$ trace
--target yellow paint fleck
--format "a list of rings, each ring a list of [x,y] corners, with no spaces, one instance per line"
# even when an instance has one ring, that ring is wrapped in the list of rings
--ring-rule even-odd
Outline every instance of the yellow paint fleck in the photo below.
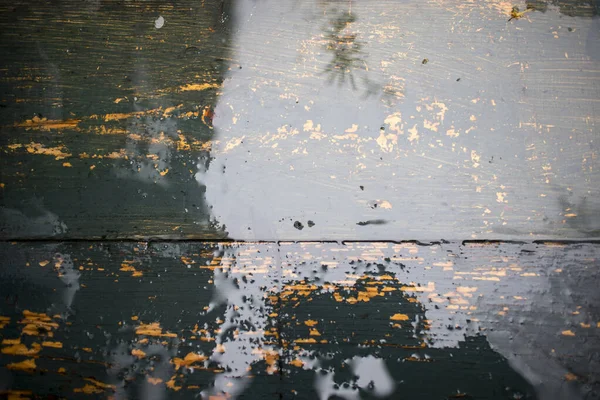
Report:
[[[306,320],[308,321],[304,321],[304,323],[306,326],[313,327],[317,325],[318,323],[318,321],[312,320]]]
[[[103,393],[103,390],[93,385],[87,384],[80,388],[74,388],[74,392],[77,393],[94,394],[98,394]]]
[[[34,359],[29,359],[20,362],[7,364],[6,367],[7,368],[11,370],[18,370],[30,372],[34,370],[36,368],[36,364]]]
[[[60,367],[57,372],[61,374],[62,374],[66,373],[66,369],[64,367]]]
[[[298,339],[295,341],[296,343],[311,344],[317,343],[317,341],[313,338],[310,338],[306,339]]]
[[[46,347],[59,348],[63,348],[63,344],[61,342],[55,341],[43,341],[42,344],[42,346]]]
[[[15,344],[11,346],[5,347],[1,349],[1,353],[4,354],[24,356],[32,356],[38,354],[42,347],[37,343],[33,343],[29,350],[24,344],[20,344]]]
[[[390,317],[390,320],[399,321],[405,321],[409,320],[409,319],[408,315],[399,313],[397,313]]]
[[[401,125],[402,119],[401,114],[400,112],[396,112],[386,117],[387,118],[383,122],[388,125],[389,129],[390,130],[397,133],[398,134],[403,134]]]
[[[65,147],[61,146],[46,148],[43,144],[32,142],[23,146],[29,154],[47,155],[54,156],[56,160],[60,160],[72,156],[72,154],[65,152]]]
[[[175,364],[177,370],[178,369],[184,366],[186,367],[190,367],[193,363],[204,361],[208,359],[206,356],[192,352],[189,352],[183,359],[181,358],[175,357],[171,362],[171,363]]]
[[[142,357],[143,359],[146,355],[146,353],[140,349],[133,349],[131,352],[132,355],[141,359]]]
[[[385,209],[392,209],[392,206],[390,202],[385,200],[384,200],[379,203],[379,207]]]
[[[417,140],[421,137],[418,135],[417,124],[415,124],[412,129],[408,129],[408,131],[410,134],[407,139],[411,142],[414,142],[412,141]]]
[[[450,137],[455,138],[459,136],[461,134],[453,128],[446,130],[446,135]]]
[[[222,86],[221,85],[213,83],[204,83],[200,84],[190,84],[184,85],[179,87],[179,90],[183,92],[188,91],[201,91],[209,89],[214,89],[219,88]]]
[[[64,162],[62,165],[64,166],[62,167],[72,167],[72,164],[68,162]]]
[[[507,203],[507,201],[505,201],[505,198],[507,194],[506,192],[497,192],[496,195],[497,196],[496,201],[500,203]]]
[[[578,379],[578,377],[574,374],[570,372],[564,375],[564,379],[568,381],[574,381]]]
[[[570,330],[565,330],[560,333],[564,336],[575,336],[575,333]]]
[[[290,364],[296,367],[298,367],[300,368],[304,366],[304,362],[302,360],[298,359],[295,359],[291,361]]]
[[[46,118],[41,118],[35,115],[35,117],[24,122],[20,123],[15,123],[14,126],[20,127],[24,127],[27,129],[36,129],[43,130],[60,129],[75,128],[81,120],[76,119],[58,120],[49,120]]]
[[[163,381],[163,380],[159,378],[156,378],[148,376],[147,379],[148,382],[153,385],[157,385],[164,382]]]
[[[49,264],[49,261],[47,260],[43,260],[45,261],[40,261],[39,264],[41,267],[44,267]]]
[[[158,337],[177,337],[176,333],[171,333],[169,332],[163,333],[159,323],[157,322],[147,324],[142,324],[136,328],[135,333],[139,335],[153,336]]]
[[[471,160],[473,163],[473,167],[476,168],[479,166],[480,159],[480,155],[474,150],[472,150],[471,153]]]
[[[312,336],[321,336],[320,332],[317,329],[313,328],[311,329],[310,330],[309,335]]]
[[[358,125],[356,124],[352,124],[352,127],[345,130],[345,133],[353,133],[357,132],[358,128]]]
[[[176,376],[174,374],[168,382],[166,382],[166,386],[171,389],[175,391],[179,391],[182,387],[183,386],[178,386],[175,384],[175,380]]]

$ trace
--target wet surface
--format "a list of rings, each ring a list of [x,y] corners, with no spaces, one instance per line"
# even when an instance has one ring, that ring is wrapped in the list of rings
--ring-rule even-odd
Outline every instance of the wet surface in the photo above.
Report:
[[[560,238],[598,238],[600,232],[596,129],[598,118],[600,34],[596,2],[531,2],[519,5],[523,15],[510,21],[512,4],[498,1],[433,1],[378,4],[328,1],[190,2],[177,4],[96,2],[80,8],[67,1],[35,7],[26,2],[3,5],[0,122],[2,129],[2,235],[6,238],[48,237],[107,238],[151,237],[228,238],[239,240],[432,240]],[[310,229],[297,229],[296,220],[306,226],[309,219],[315,223]]]
[[[599,271],[600,205],[597,130],[600,92],[600,6],[596,0],[508,1],[409,0],[400,2],[186,0],[182,2],[61,0],[52,2],[0,2],[0,325],[0,398],[181,398],[368,399],[372,398],[491,399],[600,399]]]
[[[425,398],[531,398],[554,399],[599,398],[598,367],[600,316],[597,309],[598,247],[590,244],[488,244],[343,243],[217,244],[156,242],[150,243],[3,244],[4,264],[0,281],[5,301],[0,304],[4,390],[29,390],[40,397],[50,393],[73,398],[87,386],[91,394],[111,394],[118,398],[145,397],[148,392],[155,398],[229,395],[242,398]],[[427,383],[435,376],[436,386]]]

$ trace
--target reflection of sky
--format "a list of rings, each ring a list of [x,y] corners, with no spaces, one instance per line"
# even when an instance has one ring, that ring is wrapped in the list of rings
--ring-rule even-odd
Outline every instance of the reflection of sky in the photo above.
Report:
[[[593,141],[597,87],[583,84],[597,79],[585,40],[593,20],[571,18],[566,25],[554,8],[508,24],[501,3],[488,2],[469,6],[458,16],[431,5],[402,2],[403,13],[392,4],[352,6],[356,21],[346,25],[343,35],[356,35],[364,65],[352,69],[356,87],[340,78],[331,83],[326,70],[332,61],[332,52],[327,49],[327,27],[337,14],[310,3],[261,2],[239,4],[233,61],[214,117],[216,140],[211,168],[197,178],[207,186],[206,196],[214,214],[234,239],[344,239],[408,238],[431,239],[431,234],[446,238],[518,237],[559,235],[589,236],[598,225],[579,230],[576,225],[562,223],[569,212],[559,198],[567,196],[575,206],[587,196],[588,215],[597,207],[598,175],[594,167],[597,148]],[[292,223],[315,221],[313,228],[295,229]],[[357,226],[357,222],[384,219],[387,224]],[[387,207],[371,207],[374,202],[386,203]],[[435,28],[428,22],[436,16]]]
[[[577,299],[571,295],[572,285],[571,276],[588,276],[584,272],[593,261],[572,266],[567,261],[575,252],[586,258],[594,255],[593,245],[570,249],[558,248],[538,253],[536,245],[463,246],[452,244],[425,246],[385,243],[374,244],[354,243],[339,244],[297,243],[279,243],[224,247],[220,253],[223,270],[214,270],[215,293],[209,312],[225,304],[216,345],[210,358],[228,371],[217,377],[209,394],[228,392],[234,395],[243,393],[251,383],[248,368],[265,368],[257,365],[273,353],[285,358],[284,366],[294,359],[302,360],[304,370],[314,371],[313,389],[323,398],[335,395],[345,398],[359,398],[359,393],[352,385],[371,390],[376,397],[384,397],[392,393],[403,368],[412,367],[390,364],[393,360],[374,349],[361,351],[362,334],[376,342],[400,345],[423,342],[426,346],[414,351],[416,357],[441,357],[448,352],[459,358],[467,338],[484,335],[493,349],[509,360],[512,367],[526,378],[544,399],[579,398],[574,386],[563,385],[563,376],[569,372],[562,358],[566,354],[575,359],[588,351],[575,340],[569,340],[559,332],[573,329],[577,336],[586,334],[577,321],[595,320],[595,310],[577,307]],[[274,327],[273,311],[282,322],[278,327],[280,340],[291,343],[303,337],[304,320],[309,317],[330,345],[321,347],[307,345],[289,346],[287,352],[281,353],[273,335],[267,335]],[[358,281],[365,278],[381,282],[374,286],[385,299],[385,304],[377,301],[378,297],[354,302],[330,298],[333,291],[345,298],[359,298]],[[357,378],[346,387],[339,385],[343,371],[332,361],[338,357],[349,357],[344,361]],[[366,309],[371,315],[370,330],[343,323]],[[392,328],[391,316],[395,312],[409,312],[403,329]],[[267,371],[276,372],[278,367],[267,362]],[[570,265],[570,274],[555,266]],[[282,296],[276,305],[270,300],[270,296]],[[390,330],[376,324],[382,321]],[[582,291],[589,294],[590,284]],[[413,310],[402,303],[414,304]],[[353,338],[337,348],[346,338]],[[413,330],[413,336],[402,336]],[[524,249],[529,256],[519,255]],[[572,309],[581,311],[570,315]]]

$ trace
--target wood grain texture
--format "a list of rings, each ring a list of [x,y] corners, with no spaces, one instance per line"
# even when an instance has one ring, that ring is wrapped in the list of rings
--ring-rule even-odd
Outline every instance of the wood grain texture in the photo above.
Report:
[[[2,60],[0,65],[2,232],[4,238],[222,238],[249,240],[420,240],[597,238],[600,227],[597,131],[600,58],[597,9],[593,2],[536,2],[523,18],[508,22],[511,4],[495,0],[479,2],[446,1],[361,3],[326,1],[296,2],[231,2],[211,1],[170,3],[101,1],[82,6],[66,0],[52,3],[13,2],[2,5]],[[159,29],[154,24],[161,16],[165,22]]]
[[[28,390],[33,398],[51,394],[69,398],[99,395],[120,398],[190,398],[197,394],[246,398],[377,398],[450,398],[462,394],[476,398],[597,398],[600,315],[597,306],[598,246],[593,244],[405,243],[246,243],[79,243],[49,244],[3,244],[0,286],[4,301],[0,304],[1,370],[3,390]]]

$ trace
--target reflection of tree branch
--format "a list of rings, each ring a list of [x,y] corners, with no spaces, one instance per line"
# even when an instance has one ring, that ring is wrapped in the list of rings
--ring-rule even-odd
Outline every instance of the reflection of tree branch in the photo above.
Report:
[[[356,85],[352,69],[356,68],[356,64],[363,61],[362,52],[362,43],[357,40],[357,34],[353,33],[345,32],[347,27],[357,19],[353,13],[343,14],[331,21],[331,26],[325,34],[326,43],[326,50],[333,52],[333,58],[323,71],[329,75],[328,83],[332,84],[337,79],[340,86],[348,80],[354,89],[356,89]]]

